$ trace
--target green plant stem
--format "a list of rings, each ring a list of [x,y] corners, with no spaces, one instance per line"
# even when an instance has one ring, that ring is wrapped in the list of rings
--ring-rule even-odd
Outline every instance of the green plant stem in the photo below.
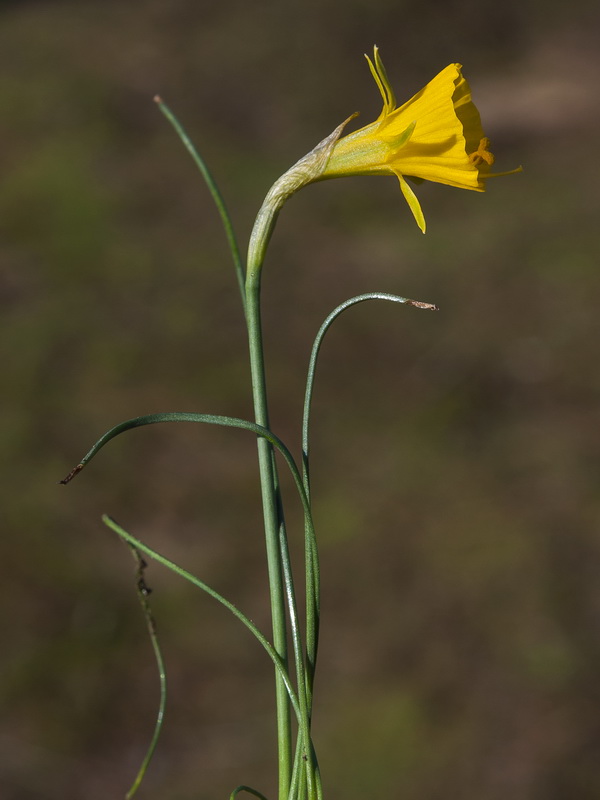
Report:
[[[277,483],[277,476],[273,458],[274,481],[273,488],[278,507],[280,558],[293,642],[298,693],[296,697],[291,691],[289,677],[279,657],[269,644],[267,649],[284,684],[297,718],[301,734],[298,739],[295,760],[287,800],[299,800],[306,796],[298,787],[299,776],[308,778],[309,798],[321,797],[320,776],[310,734],[311,702],[310,681],[307,674],[311,663],[307,653],[306,667],[304,662],[292,571],[287,540],[287,536]],[[312,555],[316,550],[316,541],[310,504],[303,486],[303,479],[290,451],[278,437],[265,427],[243,419],[190,412],[167,412],[140,416],[121,422],[102,435],[80,461],[60,483],[67,484],[113,439],[125,432],[143,426],[171,422],[199,423],[244,429],[264,439],[280,453],[288,467],[298,492],[305,519],[305,552]],[[263,635],[258,635],[254,626],[222,596],[146,547],[147,552],[167,566],[193,582],[228,607],[257,637],[262,644],[266,647]],[[315,586],[318,600],[318,572],[314,566],[315,559],[307,556],[307,586]],[[112,521],[107,521],[108,525],[134,546],[137,541]],[[307,617],[309,630],[315,629],[318,622],[318,609],[317,605],[314,619],[310,622],[310,613]]]
[[[298,773],[296,766],[301,757],[302,774],[306,776],[306,782],[309,798],[316,798],[316,786],[314,780],[316,769],[315,755],[311,746],[309,694],[304,657],[300,633],[292,570],[287,538],[284,525],[280,525],[280,546],[282,567],[286,592],[291,634],[294,650],[294,655],[300,710],[299,733],[290,789],[291,795],[295,784],[295,777]]]
[[[231,612],[254,636],[260,643],[273,662],[276,670],[281,675],[282,681],[287,691],[298,722],[301,722],[300,705],[286,667],[272,645],[251,620],[232,603],[207,584],[188,571],[151,548],[143,542],[129,533],[113,519],[105,514],[102,518],[103,523],[127,543],[190,582],[216,600]]]
[[[234,800],[240,792],[245,792],[259,798],[259,800],[267,800],[267,798],[260,792],[250,787],[245,785],[241,785],[236,788],[231,794],[229,800]]]
[[[311,353],[306,384],[302,428],[303,474],[303,484],[308,499],[310,499],[309,441],[310,416],[317,361],[325,335],[334,322],[344,311],[353,306],[371,300],[380,300],[409,305],[418,309],[431,310],[438,310],[435,304],[415,300],[392,294],[380,292],[372,292],[351,297],[335,308],[326,318],[320,328],[314,341]]]
[[[265,532],[274,647],[282,662],[287,665],[287,629],[285,607],[285,598],[281,562],[281,552],[279,540],[280,516],[278,505],[277,487],[272,445],[265,438],[259,438],[257,442]],[[253,397],[256,423],[269,429],[269,421],[260,311],[260,268],[248,271],[246,286],[246,314],[248,333]],[[279,784],[279,800],[287,800],[292,774],[291,724],[288,696],[280,674],[276,673],[276,696]]]
[[[306,502],[310,506],[309,434],[311,405],[318,357],[325,335],[333,323],[342,312],[355,305],[370,300],[381,300],[404,304],[425,310],[438,310],[434,304],[414,300],[382,292],[372,292],[353,297],[343,302],[330,313],[321,326],[314,341],[310,359],[306,385],[302,429],[302,478]],[[306,558],[307,645],[307,667],[306,672],[308,701],[309,709],[312,701],[312,682],[316,665],[318,645],[320,595],[319,567],[318,554],[311,515],[305,517]]]

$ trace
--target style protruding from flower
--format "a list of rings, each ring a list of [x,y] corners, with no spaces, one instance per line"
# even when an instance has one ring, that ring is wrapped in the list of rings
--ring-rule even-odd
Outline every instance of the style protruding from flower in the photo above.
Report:
[[[398,107],[377,47],[372,60],[366,56],[371,72],[383,99],[383,108],[376,121],[337,140],[333,147],[325,168],[316,180],[352,175],[397,175],[403,194],[421,230],[425,233],[425,219],[419,202],[406,179],[427,180],[482,192],[487,178],[521,171],[520,167],[510,172],[491,173],[494,157],[489,149],[490,141],[484,134],[479,113],[472,101],[470,87],[463,75],[461,64],[450,64],[409,101]]]

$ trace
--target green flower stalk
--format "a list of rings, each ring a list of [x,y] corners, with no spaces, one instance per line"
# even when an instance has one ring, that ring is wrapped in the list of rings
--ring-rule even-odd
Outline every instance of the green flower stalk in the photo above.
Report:
[[[341,138],[345,127],[355,115],[351,116],[278,179],[269,191],[258,214],[250,237],[246,273],[246,307],[255,416],[256,423],[269,429],[269,420],[260,311],[260,292],[262,269],[267,249],[278,215],[287,199],[304,186],[317,181],[349,175],[369,175],[396,174],[403,194],[421,230],[425,232],[425,219],[419,203],[404,176],[435,181],[461,188],[483,191],[495,157],[489,152],[489,140],[484,136],[478,111],[472,101],[469,87],[458,64],[449,65],[419,93],[399,108],[378,51],[375,46],[373,60],[366,58],[383,100],[383,109],[376,122]],[[273,621],[274,646],[281,658],[287,660],[287,637],[281,567],[280,531],[285,525],[278,499],[277,481],[271,444],[259,438],[258,446]],[[279,796],[283,800],[288,783],[290,757],[288,700],[281,678],[277,676],[277,697],[280,777]],[[315,593],[315,585],[307,581],[307,666],[310,676],[310,686],[306,701],[310,704],[319,619],[314,618],[310,595]],[[315,797],[309,769],[307,778],[309,798]],[[307,552],[307,571],[313,557]]]
[[[286,200],[303,186],[319,178],[326,166],[334,146],[346,123],[342,123],[335,131],[301,159],[275,183],[268,193],[257,216],[249,241],[245,288],[245,304],[248,333],[253,399],[256,423],[269,429],[269,417],[261,320],[260,296],[262,269],[268,245],[279,213]],[[282,540],[285,545],[285,522],[278,496],[278,483],[272,447],[264,438],[257,441],[261,484],[271,604],[274,647],[283,661],[287,663],[287,646],[286,603],[284,593],[282,563]],[[292,779],[292,753],[289,702],[281,676],[276,674],[276,694],[278,735],[279,799],[286,800]],[[306,685],[306,668],[309,672],[310,691],[316,653],[318,598],[315,604],[314,559],[310,557],[311,564],[307,564],[307,623],[309,646],[306,663],[301,665],[297,659],[296,673],[300,684],[300,673]],[[312,755],[308,750],[310,738],[309,734],[310,700],[305,686],[299,687],[299,692],[304,701],[304,732],[299,746],[303,764],[307,765],[306,783],[310,800],[317,797],[316,776],[311,769]],[[300,651],[300,645],[294,636],[296,652]]]

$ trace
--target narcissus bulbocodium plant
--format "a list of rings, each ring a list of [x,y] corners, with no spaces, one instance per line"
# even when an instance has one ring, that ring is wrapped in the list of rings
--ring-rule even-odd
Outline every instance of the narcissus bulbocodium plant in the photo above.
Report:
[[[269,638],[237,607],[197,577],[130,534],[108,516],[104,522],[133,548],[137,561],[136,584],[155,650],[161,681],[161,699],[156,727],[148,753],[127,796],[131,797],[139,786],[155,746],[162,722],[166,693],[164,668],[149,607],[141,553],[161,563],[220,602],[250,630],[273,663],[275,674],[278,781],[278,800],[320,800],[323,796],[320,773],[312,738],[313,692],[320,624],[320,585],[318,544],[312,514],[309,468],[309,429],[312,395],[318,357],[325,333],[344,310],[368,300],[384,300],[424,309],[436,309],[432,304],[377,292],[360,295],[344,301],[328,315],[315,337],[308,369],[302,424],[301,459],[297,462],[290,448],[271,430],[260,312],[261,275],[268,244],[279,212],[288,197],[309,183],[350,175],[395,175],[422,232],[426,227],[421,207],[406,179],[428,180],[482,192],[494,161],[469,89],[458,64],[450,64],[408,102],[398,108],[377,48],[372,59],[367,60],[384,102],[381,114],[373,123],[342,137],[348,119],[276,181],[269,191],[258,214],[250,238],[246,263],[242,260],[228,212],[212,176],[176,118],[159,97],[159,107],[177,131],[205,178],[224,224],[240,289],[248,336],[254,421],[197,412],[166,412],[142,416],[120,423],[104,434],[62,482],[67,484],[113,437],[136,427],[164,422],[201,423],[245,430],[257,438],[273,637]],[[297,602],[296,571],[292,568],[283,503],[280,494],[276,450],[293,478],[304,514],[304,615],[300,614]],[[264,799],[264,794],[241,784],[231,795],[231,800],[242,791]]]

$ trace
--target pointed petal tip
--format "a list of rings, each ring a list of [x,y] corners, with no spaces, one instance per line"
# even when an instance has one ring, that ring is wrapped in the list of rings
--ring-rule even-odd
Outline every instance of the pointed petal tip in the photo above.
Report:
[[[426,223],[424,215],[418,199],[402,174],[396,171],[396,175],[399,181],[401,190],[404,197],[407,202],[417,224],[424,235],[426,231]]]

